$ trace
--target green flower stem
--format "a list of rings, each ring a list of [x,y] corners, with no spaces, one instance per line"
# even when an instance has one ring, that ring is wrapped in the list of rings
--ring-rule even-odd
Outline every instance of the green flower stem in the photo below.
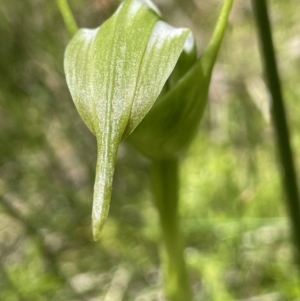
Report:
[[[153,161],[152,172],[152,187],[154,195],[154,201],[159,213],[160,222],[162,231],[163,246],[162,251],[162,260],[165,291],[166,297],[171,301],[188,301],[192,300],[191,291],[188,280],[185,263],[183,255],[183,242],[179,228],[178,213],[178,193],[179,187],[178,164],[178,159],[169,159],[171,160],[157,161]]]
[[[70,35],[70,36],[74,36],[77,31],[78,31],[78,27],[75,20],[71,10],[68,4],[67,0],[56,0],[56,2],[60,11],[67,29]]]
[[[265,0],[252,0],[253,8],[257,24],[259,38],[261,45],[261,54],[264,64],[265,72],[269,88],[272,98],[272,109],[271,109],[273,125],[277,139],[277,144],[280,161],[281,170],[283,182],[287,194],[286,204],[289,214],[294,238],[295,246],[298,252],[296,258],[298,264],[300,267],[300,216],[299,193],[296,174],[290,140],[290,135],[286,116],[284,103],[282,95],[280,79],[278,74],[270,24],[268,14],[268,8]]]

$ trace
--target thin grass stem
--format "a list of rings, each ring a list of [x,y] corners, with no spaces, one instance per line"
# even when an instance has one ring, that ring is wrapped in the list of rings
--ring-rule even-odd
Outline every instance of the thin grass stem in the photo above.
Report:
[[[300,216],[299,193],[297,182],[297,177],[295,169],[293,155],[290,140],[290,133],[287,120],[285,107],[281,89],[281,83],[277,67],[275,53],[273,44],[271,28],[268,13],[268,6],[266,0],[252,0],[253,9],[256,20],[259,40],[261,45],[261,54],[264,65],[265,74],[272,99],[272,103],[271,112],[273,125],[277,140],[277,144],[283,185],[286,192],[286,205],[290,220],[297,254],[296,255],[296,260],[300,269]]]

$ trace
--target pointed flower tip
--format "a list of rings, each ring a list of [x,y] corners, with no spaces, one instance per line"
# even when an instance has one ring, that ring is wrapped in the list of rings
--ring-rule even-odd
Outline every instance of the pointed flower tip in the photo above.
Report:
[[[93,239],[95,242],[100,240],[100,232],[98,233],[93,233]]]
[[[93,220],[93,237],[94,241],[99,241],[100,239],[101,234],[103,226],[104,226],[104,222],[94,222]]]

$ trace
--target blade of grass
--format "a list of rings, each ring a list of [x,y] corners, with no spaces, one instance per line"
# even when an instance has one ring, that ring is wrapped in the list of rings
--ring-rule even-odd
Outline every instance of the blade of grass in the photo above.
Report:
[[[259,38],[261,46],[261,54],[264,65],[265,73],[272,98],[272,103],[271,112],[273,125],[277,140],[277,144],[283,184],[286,192],[286,204],[290,219],[296,250],[296,261],[300,268],[300,216],[299,193],[297,182],[297,177],[294,165],[293,155],[290,140],[290,134],[288,126],[285,107],[281,89],[281,83],[277,67],[275,53],[273,44],[271,28],[268,13],[268,6],[266,0],[252,0],[253,9],[256,20]]]
[[[78,30],[78,27],[75,20],[69,5],[68,4],[67,0],[56,0],[56,2],[62,16],[67,29],[71,37],[75,35],[75,34]]]

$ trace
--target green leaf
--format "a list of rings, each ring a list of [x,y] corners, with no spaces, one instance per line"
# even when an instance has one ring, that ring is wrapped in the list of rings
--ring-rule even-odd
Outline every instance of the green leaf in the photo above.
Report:
[[[175,158],[187,147],[197,131],[199,123],[203,115],[204,109],[206,105],[209,86],[212,72],[216,59],[226,28],[229,14],[233,0],[225,0],[213,36],[205,52],[193,66],[178,82],[175,86],[173,85],[170,90],[161,97],[152,108],[129,138],[128,141],[144,154],[153,159],[157,160]],[[190,63],[194,59],[191,56]]]
[[[92,216],[94,240],[98,239],[108,213],[111,194],[113,176],[118,146],[121,140],[132,132],[145,116],[159,95],[164,85],[171,73],[185,45],[187,40],[191,39],[191,32],[187,29],[176,29],[161,20],[158,9],[148,0],[125,0],[115,14],[100,27],[96,29],[81,29],[74,37],[66,49],[64,66],[68,85],[74,102],[84,122],[96,137],[98,152]]]

